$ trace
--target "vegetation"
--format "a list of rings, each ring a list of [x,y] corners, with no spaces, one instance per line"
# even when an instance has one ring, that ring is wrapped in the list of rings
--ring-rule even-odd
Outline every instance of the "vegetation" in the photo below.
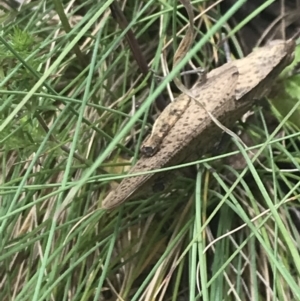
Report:
[[[162,104],[156,100],[158,96],[168,100],[179,94],[169,75],[173,55],[183,35],[187,20],[184,8],[175,1],[120,1],[128,27],[119,15],[110,14],[116,2],[103,0],[70,2],[56,0],[29,2],[18,9],[4,9],[1,15],[2,29],[0,36],[0,81],[1,106],[0,113],[1,164],[0,255],[0,300],[60,300],[300,300],[299,212],[297,207],[300,193],[299,138],[299,96],[300,78],[297,72],[300,53],[297,47],[295,62],[282,75],[266,107],[256,106],[250,119],[237,125],[237,129],[255,151],[254,157],[241,146],[228,143],[217,156],[210,154],[194,163],[198,171],[195,180],[180,178],[178,188],[164,195],[156,195],[127,203],[109,213],[101,209],[101,201],[118,183],[138,157],[141,142],[149,132]],[[227,38],[232,59],[244,55],[237,34],[253,18],[274,1],[266,1],[244,20],[233,27],[230,21],[235,12],[246,2],[239,0],[226,12],[221,12],[218,2],[193,1],[197,34],[193,48],[182,63],[210,69],[227,61],[221,39]],[[137,61],[140,53],[156,74],[165,77],[158,85],[151,71],[146,76]],[[133,54],[124,36],[130,27],[139,44],[140,52]],[[242,168],[237,171],[232,161],[241,163]]]

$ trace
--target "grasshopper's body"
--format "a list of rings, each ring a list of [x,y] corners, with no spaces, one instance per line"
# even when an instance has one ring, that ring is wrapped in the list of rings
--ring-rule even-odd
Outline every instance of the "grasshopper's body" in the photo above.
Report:
[[[274,80],[283,69],[292,62],[295,48],[295,44],[293,40],[285,41],[278,40],[253,52],[245,58],[230,62],[209,72],[205,83],[196,84],[190,91],[194,99],[184,93],[179,96],[175,102],[189,102],[187,108],[164,136],[155,154],[151,157],[143,156],[129,172],[131,174],[154,170],[179,164],[193,161],[210,150],[220,138],[222,130],[211,118],[208,113],[209,112],[226,127],[230,127],[248,111],[255,101],[265,96]],[[162,172],[130,177],[123,180],[118,187],[107,196],[103,202],[102,207],[108,209],[113,208],[130,199],[153,192],[158,188],[163,189],[172,172]],[[162,112],[162,117],[167,123],[168,117]]]

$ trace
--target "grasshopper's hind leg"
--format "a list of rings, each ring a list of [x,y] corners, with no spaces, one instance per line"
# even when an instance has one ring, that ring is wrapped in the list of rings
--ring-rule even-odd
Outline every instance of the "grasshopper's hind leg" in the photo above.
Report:
[[[157,119],[153,126],[151,135],[145,141],[142,145],[140,150],[143,155],[150,157],[154,155],[158,150],[161,143],[163,139],[181,116],[185,111],[189,105],[191,98],[185,93],[183,93],[174,101],[169,104]],[[196,88],[201,87],[206,81],[206,73],[207,73],[205,69],[200,68],[192,71],[194,73],[199,73],[200,77],[196,84]]]
[[[141,153],[148,157],[153,156],[158,150],[161,143],[163,139],[174,125],[183,113],[184,113],[188,106],[191,98],[185,95],[180,95],[178,99],[168,105],[154,123],[150,137],[146,139],[143,143],[141,147]]]

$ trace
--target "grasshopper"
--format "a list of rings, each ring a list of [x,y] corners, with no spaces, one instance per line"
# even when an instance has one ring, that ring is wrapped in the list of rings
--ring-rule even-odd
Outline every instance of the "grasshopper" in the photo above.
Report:
[[[128,173],[133,174],[148,171],[154,171],[162,168],[193,161],[211,150],[221,137],[223,127],[218,126],[217,121],[226,127],[230,127],[248,111],[256,101],[267,95],[274,80],[283,69],[292,62],[294,56],[295,44],[293,40],[276,40],[263,47],[257,49],[244,58],[230,62],[209,72],[204,82],[197,83],[190,89],[188,94],[183,93],[163,111],[151,136],[164,137],[155,141],[152,148],[155,150],[151,156],[143,155]],[[103,208],[110,209],[120,205],[127,200],[159,191],[164,191],[173,172],[155,172],[123,179],[116,190],[110,192],[101,204]],[[172,125],[172,127],[165,126],[170,118],[170,112],[174,111],[174,106],[188,103],[185,109]],[[149,138],[144,142],[149,148]],[[168,130],[165,133],[164,128]]]

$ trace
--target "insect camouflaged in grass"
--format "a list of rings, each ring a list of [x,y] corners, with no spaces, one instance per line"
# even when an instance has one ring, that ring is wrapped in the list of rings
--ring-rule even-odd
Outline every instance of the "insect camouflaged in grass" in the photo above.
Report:
[[[222,130],[210,117],[209,112],[226,127],[230,127],[248,111],[256,100],[260,99],[267,94],[273,81],[284,68],[292,62],[294,56],[295,44],[294,40],[277,40],[254,51],[245,58],[230,62],[209,72],[205,84],[195,85],[190,91],[198,101],[192,100],[187,108],[162,141],[159,149],[156,154],[151,157],[143,156],[128,173],[133,174],[148,171],[152,171],[186,162],[192,162],[211,149],[220,138]],[[153,173],[125,178],[119,185],[116,190],[109,193],[102,203],[102,208],[111,209],[128,200],[139,196],[153,193],[153,188],[163,179],[163,188],[166,188],[173,172]],[[183,93],[176,99],[190,97]]]

